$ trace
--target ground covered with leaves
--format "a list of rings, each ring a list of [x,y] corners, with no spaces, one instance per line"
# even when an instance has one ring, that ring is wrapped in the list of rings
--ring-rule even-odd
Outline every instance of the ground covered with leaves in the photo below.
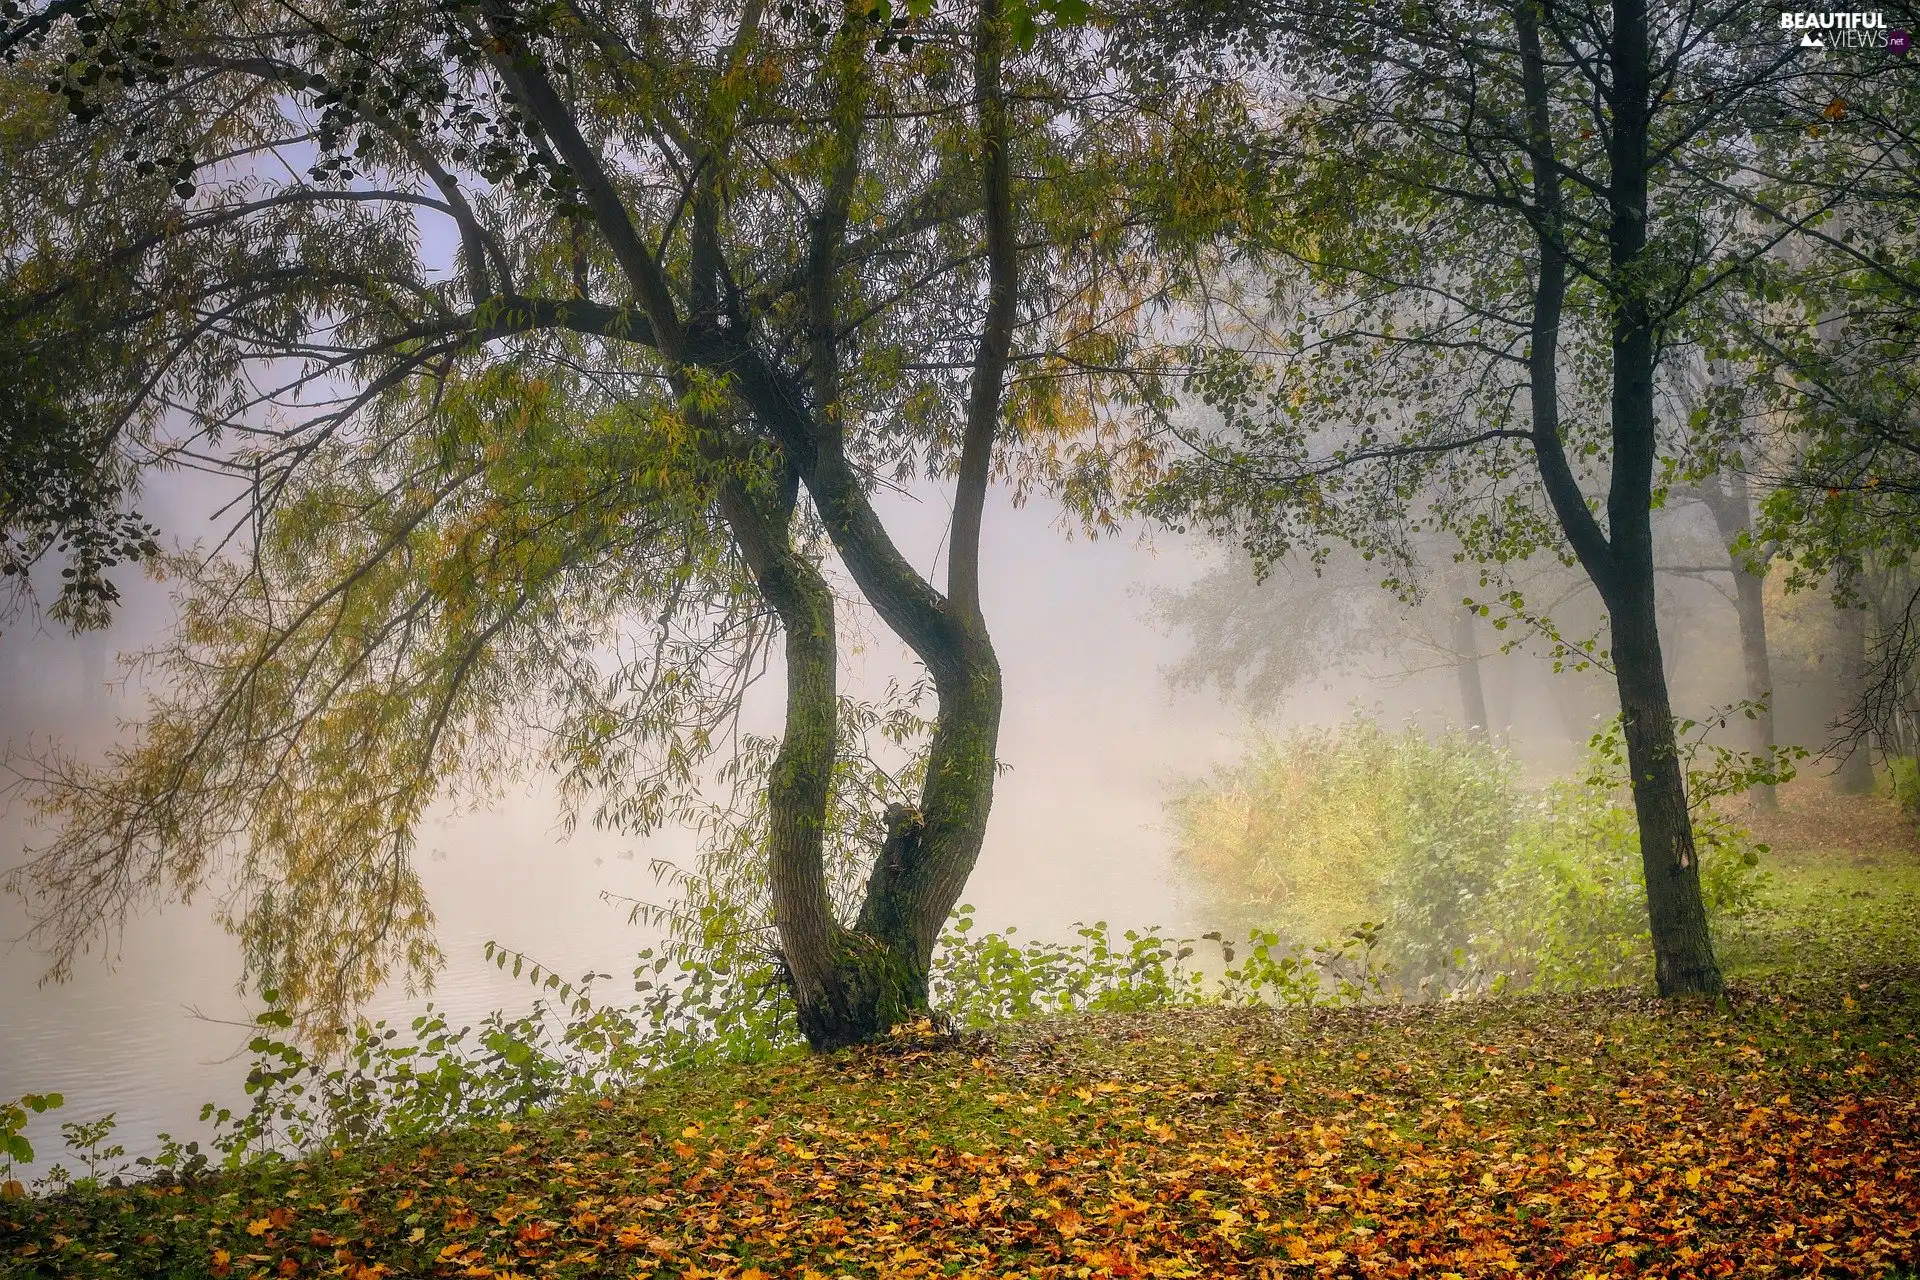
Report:
[[[1631,991],[1342,1010],[1190,1009],[1029,1022],[956,1042],[918,1035],[844,1055],[678,1073],[620,1097],[582,1097],[550,1113],[443,1134],[430,1144],[335,1150],[300,1163],[260,1164],[186,1184],[77,1189],[57,1197],[0,1202],[0,1274],[39,1277],[520,1277],[1208,1276],[1493,1277],[1920,1275],[1920,864],[1903,826],[1886,839],[1819,855],[1778,839],[1769,907],[1720,926],[1720,949],[1736,979],[1724,1004],[1673,1007]]]
[[[1039,1022],[958,1046],[907,1039],[883,1049],[671,1078],[623,1098],[583,1099],[546,1116],[452,1133],[428,1148],[332,1152],[315,1161],[179,1186],[138,1186],[4,1206],[5,1267],[17,1275],[642,1276],[1487,1276],[1888,1274],[1920,1263],[1920,966],[1740,985],[1724,1007],[1675,1009],[1624,992],[1447,1006],[1301,1012],[1201,1010]]]

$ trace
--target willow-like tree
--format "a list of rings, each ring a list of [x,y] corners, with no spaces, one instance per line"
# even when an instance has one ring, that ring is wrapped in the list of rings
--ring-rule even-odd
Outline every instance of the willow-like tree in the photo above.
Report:
[[[1835,193],[1796,189],[1792,216],[1755,214],[1754,138],[1805,134],[1790,91],[1806,73],[1788,34],[1747,5],[1559,1],[1384,7],[1329,1],[1276,7],[1176,6],[1187,40],[1265,77],[1267,108],[1246,147],[1251,217],[1225,281],[1240,305],[1208,316],[1208,366],[1194,383],[1217,417],[1187,438],[1146,505],[1172,522],[1199,522],[1239,539],[1263,562],[1298,544],[1344,538],[1391,565],[1422,523],[1454,529],[1496,592],[1505,564],[1543,550],[1578,561],[1607,608],[1607,640],[1584,653],[1610,666],[1618,693],[1637,815],[1659,989],[1666,995],[1712,994],[1722,986],[1708,931],[1656,615],[1652,516],[1670,476],[1717,452],[1711,423],[1675,413],[1661,377],[1676,355],[1711,343],[1706,304],[1834,203]],[[1500,607],[1548,623],[1509,592]]]
[[[158,662],[163,693],[136,741],[97,766],[44,756],[31,779],[56,832],[14,878],[35,901],[59,971],[143,896],[205,888],[225,856],[239,869],[224,902],[255,970],[323,1028],[399,965],[418,975],[433,965],[432,918],[409,861],[419,815],[432,800],[545,757],[577,812],[634,829],[663,820],[719,743],[774,620],[785,651],[786,727],[768,776],[768,873],[780,957],[807,1040],[821,1049],[861,1040],[926,1007],[929,955],[979,853],[991,802],[1002,686],[980,599],[980,523],[995,472],[1033,482],[1097,413],[1096,371],[1125,367],[1150,296],[1122,180],[1142,150],[1138,120],[1109,110],[1076,44],[1046,34],[1046,14],[989,1],[950,9],[712,3],[531,6],[496,0],[368,7],[349,0],[297,8],[202,2],[60,5],[12,19],[16,75],[54,81],[77,111],[59,146],[131,184],[173,184],[172,265],[140,259],[180,338],[150,373],[187,424],[172,451],[242,475],[253,531],[236,557],[183,560],[185,623]],[[918,803],[896,805],[855,919],[835,916],[820,852],[836,748],[836,614],[830,556],[930,672],[938,709]],[[943,588],[908,562],[874,506],[875,487],[919,475],[951,479],[954,511]]]

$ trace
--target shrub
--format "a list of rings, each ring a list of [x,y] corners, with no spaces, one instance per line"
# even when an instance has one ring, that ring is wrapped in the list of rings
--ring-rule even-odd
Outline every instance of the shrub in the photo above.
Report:
[[[1909,820],[1920,822],[1920,758],[1909,756],[1892,756],[1887,760],[1893,796],[1903,813]]]
[[[1337,730],[1305,730],[1280,739],[1258,738],[1240,763],[1179,791],[1169,805],[1181,865],[1214,913],[1233,928],[1262,927],[1299,942],[1338,935],[1361,919],[1383,921],[1387,950],[1403,971],[1418,976],[1440,971],[1456,951],[1467,946],[1480,902],[1502,865],[1521,803],[1512,757],[1464,734],[1429,738],[1412,729],[1394,735],[1368,719],[1357,719]]]
[[[1342,727],[1256,740],[1243,761],[1177,793],[1170,802],[1181,863],[1207,903],[1224,920],[1267,927],[1294,941],[1333,935],[1344,920],[1380,920],[1383,954],[1407,992],[1584,986],[1635,980],[1649,969],[1650,948],[1636,823],[1622,785],[1618,730],[1596,737],[1586,777],[1554,783],[1531,795],[1519,787],[1512,754],[1463,735],[1391,734],[1363,717]],[[1704,803],[1718,793],[1713,778],[1696,777],[1696,834],[1708,911],[1721,917],[1745,910],[1758,894],[1756,846]]]

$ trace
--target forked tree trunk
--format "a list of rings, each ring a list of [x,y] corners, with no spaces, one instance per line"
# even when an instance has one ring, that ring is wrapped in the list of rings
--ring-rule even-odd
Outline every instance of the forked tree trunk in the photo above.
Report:
[[[999,667],[986,640],[947,661],[931,662],[940,706],[920,808],[896,804],[887,810],[888,836],[877,855],[861,916],[851,929],[834,917],[825,877],[824,830],[837,746],[837,646],[833,596],[817,565],[790,545],[791,508],[734,484],[722,493],[722,507],[762,595],[781,618],[786,660],[787,698],[783,738],[768,780],[770,896],[785,975],[802,1033],[815,1051],[827,1051],[883,1037],[891,1027],[928,1011],[928,971],[934,944],[976,861],[990,808],[1000,702]]]
[[[1608,608],[1614,665],[1639,835],[1658,985],[1663,997],[1719,993],[1723,982],[1711,946],[1656,620],[1651,511],[1655,459],[1654,378],[1658,350],[1641,279],[1646,267],[1649,152],[1652,103],[1650,23],[1644,0],[1618,0],[1610,42],[1615,128],[1609,142],[1611,181],[1608,191],[1610,272],[1616,286],[1611,347],[1612,455],[1605,529],[1597,522],[1567,458],[1558,415],[1557,348],[1568,270],[1562,231],[1565,215],[1556,163],[1537,0],[1522,0],[1515,6],[1538,221],[1539,262],[1529,363],[1535,456],[1550,501],[1568,539]]]
[[[839,380],[840,347],[854,326],[838,308],[837,270],[857,181],[867,92],[862,38],[841,39],[830,54],[838,80],[823,129],[825,188],[811,220],[806,272],[808,348],[803,366],[787,365],[725,311],[732,279],[721,249],[724,136],[694,168],[686,288],[678,289],[633,220],[615,181],[505,10],[483,9],[495,68],[544,130],[647,319],[644,340],[661,352],[685,401],[693,368],[724,375],[729,390],[779,449],[787,487],[773,495],[738,477],[722,483],[721,506],[761,591],[782,621],[788,668],[787,729],[769,781],[770,885],[782,956],[805,1036],[817,1051],[869,1040],[927,1007],[927,977],[933,946],[977,859],[990,807],[1001,702],[1000,672],[979,606],[979,529],[1015,321],[1017,274],[1001,53],[1006,30],[1000,0],[981,0],[975,28],[975,77],[988,292],[961,450],[946,596],[921,577],[891,540],[846,455]],[[834,919],[825,881],[823,842],[837,732],[836,646],[832,597],[817,567],[791,544],[796,481],[803,481],[835,548],[868,602],[916,653],[934,678],[939,704],[921,806],[893,806],[859,921],[851,928]],[[769,443],[756,437],[719,450],[733,466]]]
[[[944,596],[916,571],[893,543],[846,454],[841,428],[829,408],[837,399],[835,335],[840,331],[832,270],[839,239],[845,232],[845,192],[851,188],[856,130],[843,135],[838,172],[815,226],[809,303],[813,313],[812,405],[804,404],[791,381],[748,359],[734,369],[746,399],[782,439],[836,549],[865,598],[927,668],[934,681],[938,707],[920,806],[890,806],[887,838],[876,856],[859,919],[851,929],[789,929],[775,904],[802,1032],[817,1052],[868,1041],[929,1008],[929,973],[934,946],[978,859],[991,807],[1002,702],[1001,672],[979,605],[979,546],[982,515],[1011,349],[1017,289],[1007,114],[1001,83],[1002,16],[998,0],[982,0],[975,31],[987,272],[987,305],[974,361],[949,543],[949,589]],[[811,910],[811,889],[789,905],[801,913]]]
[[[1747,700],[1757,706],[1751,723],[1754,752],[1771,760],[1776,744],[1771,675],[1764,605],[1764,577],[1751,571],[1748,557],[1733,553],[1733,546],[1751,531],[1751,514],[1746,476],[1736,471],[1726,476],[1724,489],[1717,482],[1701,490],[1723,544],[1729,548],[1729,564],[1735,589],[1735,606],[1740,635]],[[1777,809],[1776,787],[1766,782],[1752,786],[1748,797],[1756,809]]]

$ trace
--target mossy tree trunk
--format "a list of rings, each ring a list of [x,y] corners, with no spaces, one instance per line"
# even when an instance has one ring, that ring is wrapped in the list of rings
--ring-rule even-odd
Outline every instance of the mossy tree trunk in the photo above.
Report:
[[[839,277],[873,87],[858,37],[841,38],[828,53],[835,80],[821,135],[822,190],[809,215],[805,263],[806,350],[804,362],[785,362],[732,313],[732,279],[722,249],[724,136],[701,165],[691,198],[687,288],[677,291],[630,217],[605,166],[507,16],[485,10],[499,69],[518,100],[542,126],[624,274],[648,325],[634,337],[654,347],[688,389],[691,369],[719,375],[764,444],[774,444],[789,478],[784,492],[769,496],[741,480],[723,484],[722,509],[761,590],[782,621],[789,680],[785,735],[769,782],[770,884],[782,958],[808,1042],[819,1051],[864,1041],[927,1009],[931,950],[977,859],[991,808],[1002,677],[979,603],[979,532],[1011,352],[1019,286],[1002,62],[1006,23],[1000,0],[981,0],[974,28],[975,100],[986,288],[960,450],[946,594],[920,575],[892,541],[848,455],[841,410],[843,346],[859,328],[843,310]],[[801,483],[861,594],[926,665],[939,702],[921,804],[889,810],[889,835],[876,857],[863,910],[851,926],[834,918],[825,880],[823,841],[837,730],[836,643],[832,596],[818,567],[792,544],[792,522]]]
[[[868,602],[926,666],[935,683],[937,714],[920,806],[890,806],[887,838],[876,856],[861,912],[850,929],[820,919],[825,903],[819,835],[800,831],[775,850],[775,917],[804,1035],[820,1051],[869,1040],[928,1009],[928,978],[934,946],[978,859],[991,807],[1002,699],[1001,672],[980,605],[980,535],[997,428],[1011,356],[1018,282],[1006,105],[1000,79],[1005,22],[998,0],[983,0],[974,33],[988,297],[976,347],[959,461],[945,594],[920,575],[892,541],[847,453],[834,405],[839,395],[835,256],[846,231],[847,197],[857,171],[860,115],[851,109],[839,121],[833,176],[813,228],[808,297],[814,338],[805,391],[758,359],[735,362],[736,384],[761,421],[773,427],[816,507],[835,549]],[[793,594],[791,621],[782,609],[792,669],[798,644],[810,678],[803,693],[789,688],[788,733],[804,739],[793,760],[810,759],[822,724],[830,740],[835,711],[828,655],[834,651],[830,598],[823,584]],[[795,814],[817,796],[794,783]],[[787,571],[773,576],[781,585],[806,575]],[[783,872],[781,858],[807,864]]]

